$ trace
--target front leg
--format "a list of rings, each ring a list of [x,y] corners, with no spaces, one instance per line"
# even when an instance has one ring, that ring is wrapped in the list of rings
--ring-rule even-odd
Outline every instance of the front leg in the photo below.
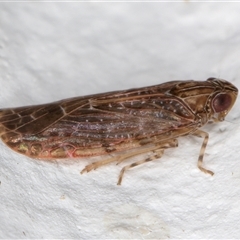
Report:
[[[202,166],[203,164],[203,159],[206,147],[208,142],[209,136],[209,134],[208,133],[201,130],[199,130],[195,131],[192,135],[197,136],[203,138],[204,138],[200,151],[198,161],[198,168],[202,171],[207,174],[214,175],[214,172],[210,171],[211,170],[206,169]]]

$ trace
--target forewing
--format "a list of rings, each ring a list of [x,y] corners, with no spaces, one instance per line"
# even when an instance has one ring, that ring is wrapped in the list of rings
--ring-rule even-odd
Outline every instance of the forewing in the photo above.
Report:
[[[17,151],[21,151],[27,155],[32,155],[28,152],[35,152],[37,155],[45,153],[46,157],[57,155],[54,157],[69,156],[73,156],[73,152],[78,153],[76,156],[80,156],[102,154],[106,152],[117,151],[141,145],[145,142],[152,141],[154,137],[158,141],[184,134],[184,131],[190,131],[196,127],[193,114],[180,100],[166,94],[158,89],[163,89],[158,85],[152,87],[100,94],[83,97],[68,99],[49,104],[11,109],[5,109],[0,112],[1,136],[4,142]],[[54,154],[48,153],[54,150]],[[72,153],[66,155],[65,152]],[[181,129],[187,129],[182,132]]]

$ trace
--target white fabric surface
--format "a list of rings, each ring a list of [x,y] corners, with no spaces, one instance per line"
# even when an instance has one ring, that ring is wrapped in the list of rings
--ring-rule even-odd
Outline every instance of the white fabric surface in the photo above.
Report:
[[[152,85],[172,80],[184,80],[188,79],[203,80],[209,77],[219,77],[230,81],[240,88],[240,3],[199,3],[188,1],[175,3],[111,3],[107,2],[71,3],[40,3],[34,2],[10,3],[0,3],[0,108],[46,103],[65,98],[107,91]],[[167,150],[163,158],[126,172],[122,186],[116,186],[119,171],[124,164],[116,166],[112,164],[84,175],[78,174],[89,161],[85,159],[67,162],[58,161],[53,163],[34,160],[16,153],[0,142],[0,238],[76,238],[80,239],[133,238],[145,239],[156,238],[240,238],[240,164],[239,160],[240,138],[239,99],[224,123],[209,126],[204,129],[211,134],[204,160],[205,166],[216,173],[213,177],[203,174],[197,167],[197,160],[202,140],[194,137],[187,137],[179,139],[179,148]]]

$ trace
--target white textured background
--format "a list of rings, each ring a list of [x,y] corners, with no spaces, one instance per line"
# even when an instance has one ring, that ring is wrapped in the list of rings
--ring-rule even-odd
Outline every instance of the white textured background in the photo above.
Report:
[[[230,81],[240,88],[240,3],[194,3],[190,1],[184,1],[177,3],[84,3],[0,3],[0,108],[43,103],[80,95],[156,84],[171,80],[184,80],[189,79],[204,80],[209,77],[220,77]],[[68,163],[59,161],[54,163],[33,160],[12,151],[0,141],[0,238],[79,238],[83,239],[130,238],[148,239],[155,238],[240,238],[240,163],[239,158],[240,140],[239,99],[225,122],[204,128],[210,133],[210,139],[205,156],[205,166],[216,173],[212,178],[199,171],[196,164],[201,143],[201,139],[191,137],[181,138],[179,148],[167,150],[163,158],[126,172],[121,188],[116,185],[118,175],[122,166],[109,165],[94,172],[82,175],[78,173],[90,160],[84,160]]]

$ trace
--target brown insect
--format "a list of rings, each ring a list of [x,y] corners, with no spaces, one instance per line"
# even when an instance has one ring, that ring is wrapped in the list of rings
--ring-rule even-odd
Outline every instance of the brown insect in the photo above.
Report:
[[[126,166],[121,170],[118,182],[120,186],[125,170],[161,157],[165,149],[178,146],[177,138],[188,135],[192,135],[204,138],[198,160],[198,166],[201,171],[213,175],[212,171],[206,169],[202,166],[204,153],[209,137],[208,133],[198,129],[209,122],[216,122],[223,121],[237,98],[238,90],[235,86],[225,80],[214,78],[210,78],[205,81],[173,81],[153,86],[121,91],[117,91],[68,99],[48,104],[5,109],[0,110],[0,136],[4,143],[14,150],[29,157],[40,159],[73,158],[96,156],[104,154],[112,155],[111,157],[93,163],[86,166],[81,173],[87,172],[114,161],[118,163],[137,155],[149,152],[149,157]]]

